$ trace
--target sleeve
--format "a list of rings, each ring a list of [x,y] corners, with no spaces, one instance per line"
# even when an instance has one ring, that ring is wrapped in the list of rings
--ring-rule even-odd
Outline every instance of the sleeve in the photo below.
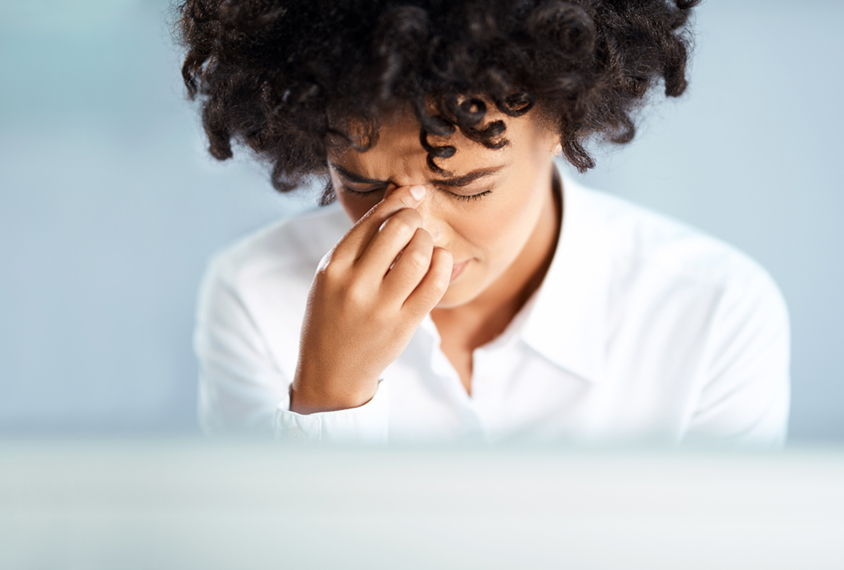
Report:
[[[275,410],[289,383],[272,360],[265,342],[242,297],[233,283],[233,269],[224,257],[218,257],[209,266],[203,278],[197,303],[197,316],[193,342],[199,368],[198,417],[201,428],[207,434],[229,434],[242,433],[272,437]]]
[[[785,443],[790,403],[790,337],[788,312],[783,297],[770,277],[759,268],[758,275],[739,286],[725,290],[714,314],[702,371],[704,380],[696,408],[686,434],[685,441],[725,444],[736,447],[779,448]]]
[[[381,443],[387,440],[387,397],[385,386],[380,384],[375,397],[364,405],[353,409],[304,415],[289,411],[289,389],[292,379],[281,370],[272,356],[267,339],[256,322],[257,312],[272,312],[270,308],[255,306],[244,298],[241,289],[250,285],[238,282],[234,267],[222,256],[211,263],[203,278],[197,305],[197,317],[194,335],[194,347],[199,366],[198,420],[205,434],[245,434],[272,437],[292,441]]]
[[[286,398],[278,403],[275,426],[277,438],[284,441],[297,442],[359,443],[370,444],[386,443],[388,434],[388,403],[387,384],[380,380],[376,393],[370,401],[361,406],[349,409],[308,414],[300,414],[289,410],[290,399],[288,389]]]

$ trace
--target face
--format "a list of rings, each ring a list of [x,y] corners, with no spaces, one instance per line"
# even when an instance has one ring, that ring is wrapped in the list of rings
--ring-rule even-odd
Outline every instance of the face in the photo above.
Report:
[[[526,283],[552,250],[558,224],[552,189],[553,156],[558,138],[530,113],[516,119],[489,113],[488,120],[504,119],[507,125],[505,135],[510,144],[499,150],[488,149],[457,132],[447,139],[428,138],[433,145],[454,145],[457,150],[453,157],[436,161],[449,175],[437,175],[426,164],[427,154],[419,142],[420,124],[411,114],[398,114],[382,124],[376,145],[363,153],[352,149],[329,151],[329,168],[337,199],[354,223],[389,193],[400,186],[425,185],[428,191],[418,210],[423,219],[423,227],[433,236],[435,245],[450,250],[454,260],[453,280],[437,308],[449,308],[508,295]]]

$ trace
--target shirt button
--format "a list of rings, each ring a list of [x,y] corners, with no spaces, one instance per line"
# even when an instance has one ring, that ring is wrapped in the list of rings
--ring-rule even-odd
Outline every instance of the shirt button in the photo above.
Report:
[[[307,439],[305,432],[301,429],[297,427],[293,427],[288,429],[285,434],[285,440],[293,442],[305,442]]]

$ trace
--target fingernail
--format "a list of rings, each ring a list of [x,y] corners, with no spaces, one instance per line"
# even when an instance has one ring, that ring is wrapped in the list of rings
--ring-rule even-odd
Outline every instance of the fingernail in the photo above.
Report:
[[[425,197],[426,192],[426,188],[423,186],[413,186],[409,188],[411,194],[415,200],[420,201]]]

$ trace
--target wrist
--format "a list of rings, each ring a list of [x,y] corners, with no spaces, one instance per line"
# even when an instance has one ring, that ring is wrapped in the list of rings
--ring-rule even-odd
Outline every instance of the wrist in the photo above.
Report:
[[[297,377],[290,389],[290,411],[302,414],[335,411],[359,407],[369,402],[374,396],[378,387],[378,381],[366,382],[367,388],[354,390],[329,390],[322,388],[316,388]]]

